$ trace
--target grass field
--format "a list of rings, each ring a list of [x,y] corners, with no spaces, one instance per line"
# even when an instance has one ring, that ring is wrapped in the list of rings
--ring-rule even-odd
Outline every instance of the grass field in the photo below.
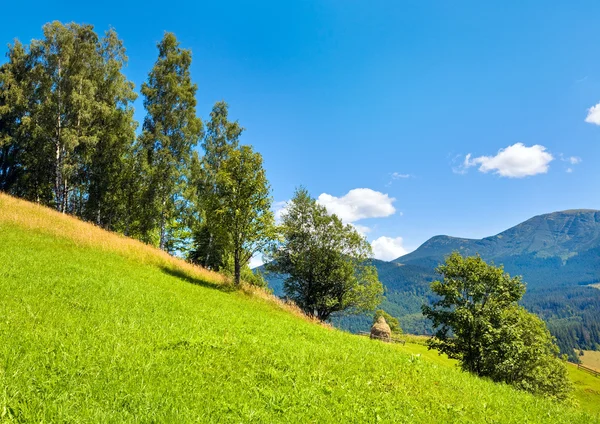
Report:
[[[592,375],[582,370],[578,369],[576,365],[568,363],[568,370],[569,376],[574,385],[574,391],[573,395],[583,410],[587,411],[596,416],[600,416],[600,378]],[[426,346],[422,343],[415,344],[414,339],[420,337],[408,335],[406,346],[400,348],[401,350],[413,355],[419,355],[427,360],[446,367],[457,367],[457,361],[449,359],[445,355],[441,355],[436,351],[428,350]],[[408,342],[412,339],[413,343]],[[600,352],[592,352],[596,354]]]
[[[36,206],[0,195],[0,421],[31,422],[285,422],[514,423],[598,423],[598,416],[479,379],[458,370],[448,360],[418,344],[389,345],[315,324],[265,295],[229,290],[220,276],[193,267],[146,246]]]
[[[583,350],[584,356],[578,356],[582,364],[590,368],[592,368],[600,372],[600,351],[595,351]]]

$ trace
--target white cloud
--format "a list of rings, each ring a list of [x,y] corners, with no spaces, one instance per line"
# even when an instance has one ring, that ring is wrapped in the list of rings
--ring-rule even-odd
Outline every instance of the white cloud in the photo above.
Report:
[[[483,156],[472,158],[470,153],[466,156],[461,168],[464,170],[470,167],[479,166],[478,171],[485,173],[492,171],[500,176],[512,178],[520,178],[548,172],[549,164],[554,158],[550,153],[546,151],[546,147],[539,145],[535,145],[528,147],[521,143],[518,143],[499,150],[495,156]]]
[[[326,207],[329,213],[336,214],[343,222],[350,223],[363,219],[370,218],[386,217],[393,214],[397,211],[393,205],[394,199],[383,193],[366,188],[358,188],[349,191],[347,194],[341,197],[336,197],[326,193],[322,193],[317,199],[318,203]]]
[[[600,103],[598,103],[588,109],[588,113],[585,119],[585,122],[597,125],[600,125]]]
[[[404,248],[403,243],[402,237],[390,238],[392,237],[381,236],[373,241],[371,244],[372,245],[373,253],[374,258],[386,261],[389,261],[397,258],[409,252]]]
[[[557,156],[559,156],[560,160],[567,163],[571,165],[571,166],[567,166],[566,170],[565,168],[566,173],[572,173],[574,170],[572,166],[575,165],[581,164],[582,160],[580,157],[574,156],[566,157],[561,153]]]
[[[283,215],[287,211],[288,201],[278,201],[273,203],[272,207],[274,214],[275,219],[277,223],[280,223]]]
[[[256,255],[252,257],[249,263],[250,270],[258,267],[264,264],[264,261],[261,255]]]
[[[462,160],[462,155],[459,154],[454,156],[451,160],[452,169],[453,173],[457,174],[462,175],[466,174],[468,171],[466,168],[465,161]],[[467,157],[470,158],[471,154],[468,154]]]
[[[408,179],[413,177],[413,175],[409,174],[403,174],[398,172],[394,172],[390,174],[391,179],[390,180],[386,185],[386,187],[388,187],[392,185],[393,181],[399,180],[402,179]]]

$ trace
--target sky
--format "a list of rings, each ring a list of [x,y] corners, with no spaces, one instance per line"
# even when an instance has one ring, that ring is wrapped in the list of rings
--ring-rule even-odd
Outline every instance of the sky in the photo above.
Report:
[[[299,185],[306,187],[319,202],[364,233],[373,246],[375,257],[388,261],[414,249],[434,235],[480,238],[494,235],[533,216],[554,211],[581,208],[600,209],[600,52],[597,33],[600,26],[600,2],[594,1],[385,1],[328,0],[276,1],[181,1],[177,2],[129,1],[77,2],[76,1],[29,1],[26,8],[14,1],[0,7],[0,40],[4,49],[15,37],[26,43],[42,36],[42,25],[53,20],[93,24],[100,33],[113,26],[126,46],[130,62],[124,73],[140,88],[157,57],[156,44],[167,30],[175,33],[183,47],[193,50],[192,77],[197,86],[198,114],[205,120],[215,102],[223,99],[230,104],[230,116],[246,128],[241,143],[253,145],[263,156],[278,215]],[[142,123],[145,114],[141,97],[135,103],[137,120]]]

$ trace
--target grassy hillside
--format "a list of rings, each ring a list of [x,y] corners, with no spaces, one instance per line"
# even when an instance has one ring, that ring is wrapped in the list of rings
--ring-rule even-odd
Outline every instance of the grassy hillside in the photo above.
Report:
[[[574,389],[573,396],[577,401],[582,409],[597,417],[600,417],[600,377],[596,377],[585,371],[578,369],[576,365],[569,363],[568,368],[569,376],[574,385]],[[401,349],[404,351],[416,355],[421,355],[424,359],[449,368],[457,366],[457,361],[449,359],[444,355],[440,355],[435,351],[428,350],[426,346],[426,341],[429,337],[423,336],[404,335],[407,341],[406,346]]]
[[[417,356],[409,349],[422,349],[421,345],[392,346],[313,324],[263,295],[228,291],[220,276],[195,268],[136,242],[100,230],[76,220],[0,194],[0,420],[26,422],[364,422],[591,423],[595,419],[578,409],[572,409],[467,375],[432,356]]]

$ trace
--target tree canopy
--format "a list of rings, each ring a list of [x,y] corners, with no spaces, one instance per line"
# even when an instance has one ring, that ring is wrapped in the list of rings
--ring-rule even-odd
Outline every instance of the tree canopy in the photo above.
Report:
[[[285,294],[299,305],[306,313],[317,317],[322,320],[328,319],[332,313],[344,311],[354,313],[372,310],[380,303],[383,291],[382,285],[378,279],[375,267],[370,264],[371,250],[370,244],[350,225],[344,225],[336,215],[329,215],[326,209],[315,201],[304,188],[299,188],[289,203],[283,217],[280,229],[283,240],[272,248],[269,258],[271,262],[266,267],[271,272],[285,275],[284,288]]]
[[[249,146],[241,146],[231,151],[228,158],[224,160],[216,176],[216,190],[221,206],[215,213],[220,227],[227,236],[228,243],[233,259],[235,284],[240,284],[242,267],[246,266],[255,253],[263,251],[275,237],[275,229],[274,216],[271,210],[272,199],[270,195],[270,189],[262,163],[262,156]]]
[[[158,46],[159,54],[156,62],[141,90],[144,97],[144,105],[147,111],[140,140],[148,176],[145,187],[145,237],[149,238],[153,229],[158,229],[159,248],[165,249],[171,240],[180,214],[176,213],[181,206],[183,189],[190,176],[192,150],[200,140],[203,128],[202,122],[196,115],[196,85],[192,83],[190,73],[191,59],[191,51],[180,48],[179,43],[173,33],[166,33]]]
[[[453,252],[436,271],[443,276],[443,281],[434,281],[430,288],[439,297],[431,306],[423,305],[423,314],[434,322],[434,336],[429,345],[452,358],[458,359],[463,369],[477,375],[512,384],[521,389],[562,400],[568,396],[570,386],[563,361],[557,357],[558,349],[544,323],[534,315],[527,312],[516,304],[526,291],[520,277],[510,277],[502,268],[489,265],[478,256],[463,258],[458,252]]]

